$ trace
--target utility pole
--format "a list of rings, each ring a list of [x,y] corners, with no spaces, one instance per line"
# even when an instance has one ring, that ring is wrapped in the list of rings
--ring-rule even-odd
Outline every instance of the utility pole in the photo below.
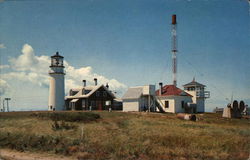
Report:
[[[0,104],[1,107],[0,108],[1,108],[0,111],[1,112],[3,112],[3,105],[1,106]],[[1,105],[1,96],[0,98],[0,103]]]
[[[249,17],[250,15],[250,0],[248,0],[249,8]]]
[[[177,86],[177,54],[176,56],[177,52],[177,26],[176,15],[172,15],[172,64],[173,80],[173,85]]]
[[[5,111],[5,107],[4,103],[5,99],[3,99],[3,109],[2,107],[3,111],[4,113]]]
[[[7,102],[7,112],[9,112],[9,105],[8,101],[12,99],[10,98],[5,98],[5,99]]]

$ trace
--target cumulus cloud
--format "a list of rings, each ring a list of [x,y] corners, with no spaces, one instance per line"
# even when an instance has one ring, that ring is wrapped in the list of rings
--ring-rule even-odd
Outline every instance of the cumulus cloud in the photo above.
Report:
[[[0,44],[0,49],[5,49],[7,47],[3,44]]]
[[[11,67],[8,65],[0,65],[0,69],[5,69]]]
[[[68,79],[66,82],[67,85],[65,86],[68,88],[72,88],[81,85],[81,81],[84,79],[87,80],[87,83],[90,83],[92,86],[94,82],[93,79],[96,78],[98,79],[98,83],[100,84],[104,84],[109,83],[110,88],[113,90],[125,89],[127,87],[125,84],[121,83],[115,79],[109,79],[103,76],[93,72],[93,70],[91,66],[84,67],[77,69],[72,66],[71,66],[66,62],[65,61],[65,66],[66,72]]]
[[[15,58],[13,57],[9,59],[9,61],[12,71],[1,75],[2,78],[8,80],[14,79],[19,80],[25,82],[30,82],[36,85],[48,87],[49,85],[49,79],[48,72],[50,64],[50,57],[44,55],[40,56],[36,56],[34,50],[30,44],[24,44],[22,50],[22,54]],[[81,82],[84,79],[88,81],[88,83],[93,84],[93,78],[97,78],[99,84],[104,84],[109,83],[110,88],[117,91],[125,89],[127,86],[120,82],[115,79],[110,79],[94,72],[91,66],[82,67],[80,68],[76,68],[72,66],[66,61],[64,61],[65,68],[66,72],[65,81],[65,88],[67,93],[70,88],[78,87],[82,85]]]
[[[26,71],[40,73],[44,73],[47,71],[48,71],[49,62],[49,57],[47,56],[35,56],[34,50],[33,49],[30,45],[26,44],[25,44],[22,49],[22,53],[19,57],[15,58],[10,58],[9,61],[11,66],[13,70],[20,71]]]
[[[5,80],[1,79],[0,80],[0,87],[1,85],[0,90],[0,96],[4,95],[8,90],[9,89],[9,85]]]

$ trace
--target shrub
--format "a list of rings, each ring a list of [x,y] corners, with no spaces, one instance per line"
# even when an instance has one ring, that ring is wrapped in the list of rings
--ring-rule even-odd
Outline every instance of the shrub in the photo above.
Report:
[[[44,113],[34,113],[31,115],[36,117],[43,118],[48,118],[54,121],[58,121],[75,122],[87,122],[94,121],[100,118],[100,115],[95,113],[85,112],[46,112]]]
[[[36,151],[36,150],[49,152],[47,151],[52,151],[55,153],[69,155],[67,154],[71,154],[71,152],[75,152],[79,150],[78,149],[74,144],[76,144],[76,141],[80,141],[77,139],[68,139],[64,137],[60,136],[51,136],[45,135],[47,136],[29,134],[17,133],[1,132],[0,135],[0,148],[2,147],[6,147],[20,151]]]
[[[77,126],[72,124],[66,123],[63,121],[59,122],[56,120],[54,120],[54,124],[52,124],[52,129],[56,131],[57,130],[66,129],[64,130],[76,129],[77,127]]]

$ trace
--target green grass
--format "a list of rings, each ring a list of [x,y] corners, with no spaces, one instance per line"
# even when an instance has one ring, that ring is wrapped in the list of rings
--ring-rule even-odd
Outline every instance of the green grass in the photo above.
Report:
[[[238,159],[246,159],[249,157],[250,145],[250,121],[246,119],[224,119],[218,114],[208,114],[198,115],[199,121],[195,122],[177,119],[175,114],[145,113],[99,112],[15,112],[11,113],[0,113],[0,147],[15,149],[21,151],[26,151],[43,152],[68,155],[81,159],[176,159]],[[75,126],[71,128],[56,130],[52,127],[56,119],[59,123],[68,122],[63,126]]]

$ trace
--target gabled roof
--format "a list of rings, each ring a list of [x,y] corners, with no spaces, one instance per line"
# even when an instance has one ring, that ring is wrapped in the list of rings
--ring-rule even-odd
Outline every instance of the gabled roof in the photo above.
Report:
[[[182,86],[185,87],[190,87],[197,86],[206,87],[206,86],[202,84],[195,81],[195,77],[192,81],[193,82],[188,83]]]
[[[162,92],[161,96],[174,96],[172,95],[177,96],[191,96],[191,97],[193,96],[184,91],[174,85],[164,85],[166,86],[162,87]],[[159,96],[159,90],[160,89],[156,90],[156,96]]]
[[[129,88],[122,98],[123,99],[137,99],[141,97],[139,96],[141,96],[143,92],[143,88],[141,87],[132,87],[134,88]]]
[[[82,98],[87,98],[97,91],[98,89],[102,87],[106,90],[108,94],[114,98],[115,98],[115,95],[110,91],[103,85],[100,85],[96,86],[90,86],[75,88],[71,90],[74,91],[79,91],[73,96],[66,96],[65,99],[69,99]],[[89,91],[90,92],[86,92],[88,93],[83,95],[82,92],[83,88],[85,91]]]

